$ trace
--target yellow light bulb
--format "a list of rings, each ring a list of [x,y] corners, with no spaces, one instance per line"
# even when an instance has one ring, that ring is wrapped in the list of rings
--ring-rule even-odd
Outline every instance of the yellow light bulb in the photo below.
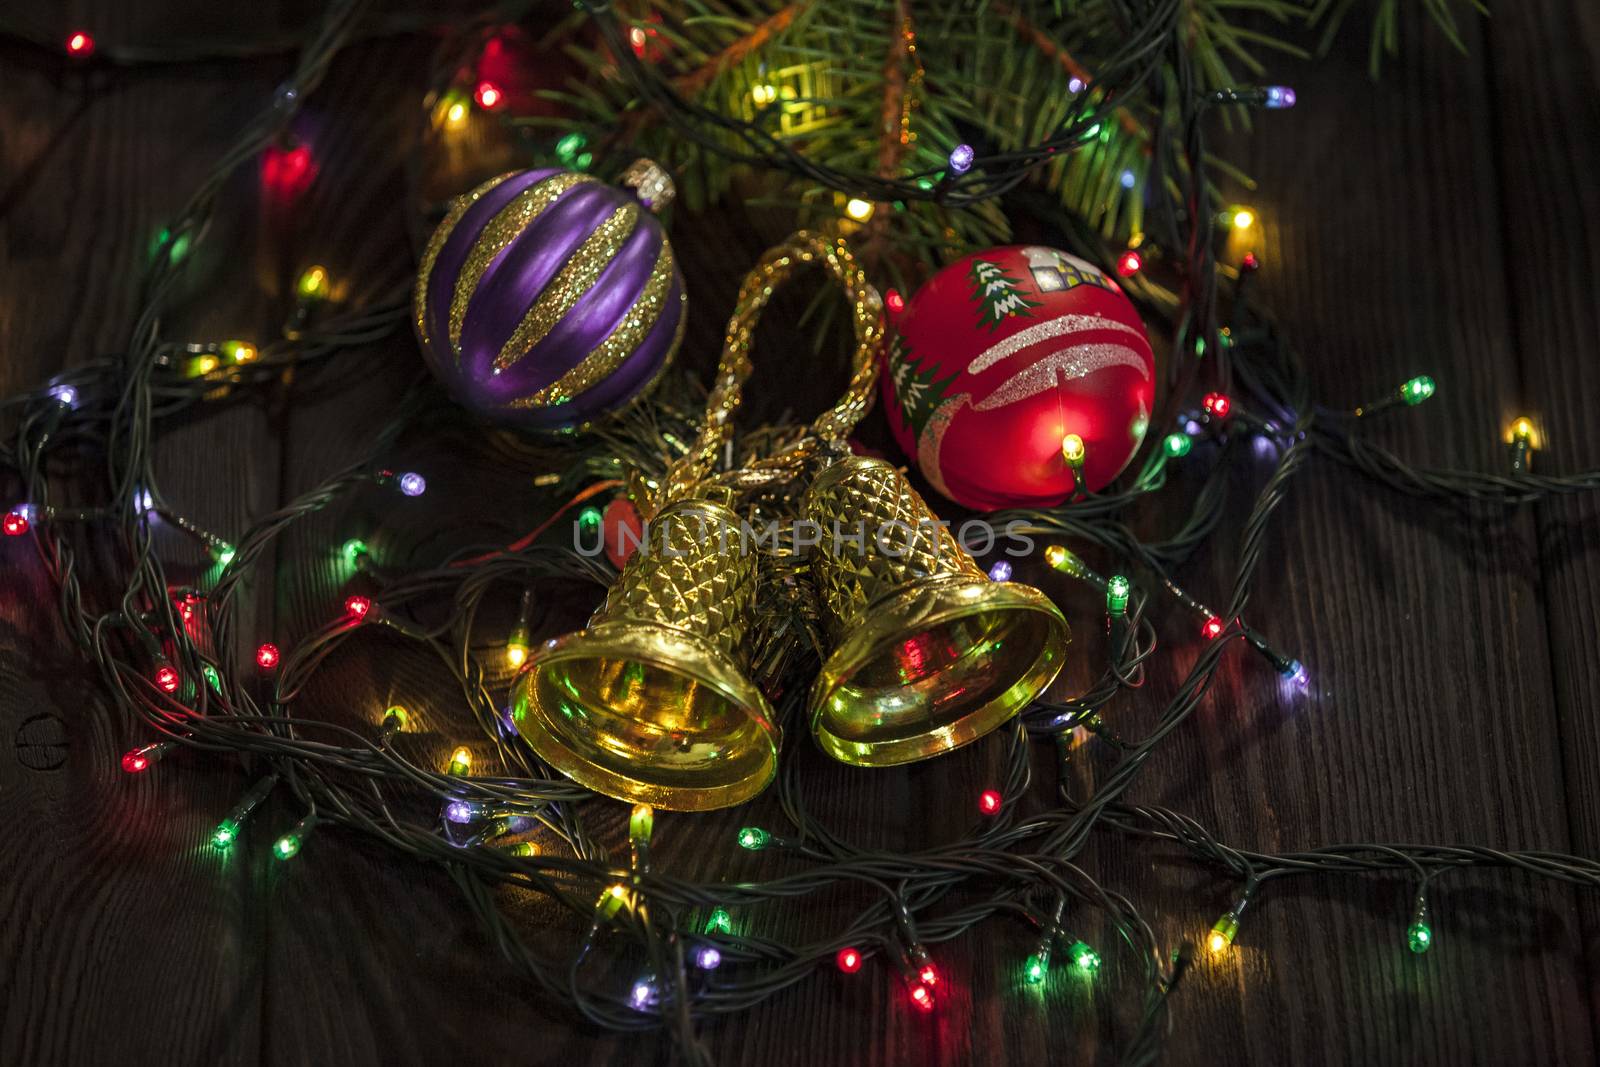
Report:
[[[207,375],[216,370],[219,364],[218,356],[209,353],[198,356],[193,362],[193,372],[196,377]]]
[[[1057,545],[1050,545],[1045,549],[1044,556],[1047,563],[1054,567],[1059,567],[1068,559],[1068,552],[1063,546]]]
[[[224,350],[229,353],[235,363],[240,364],[251,362],[258,358],[259,353],[255,345],[242,341],[233,341],[224,346]]]
[[[322,300],[328,296],[330,286],[328,270],[320,265],[312,265],[300,277],[297,284],[297,288],[300,296],[308,300]]]
[[[777,98],[777,91],[771,84],[759,84],[752,87],[750,92],[753,101],[759,105],[765,105],[774,102]]]
[[[626,887],[621,884],[613,884],[607,891],[610,896],[615,899],[620,901],[626,899],[627,893]]]
[[[1239,927],[1238,911],[1231,910],[1222,914],[1211,929],[1206,943],[1213,954],[1219,954],[1226,950],[1233,943]],[[1241,903],[1237,906],[1241,909],[1245,905]]]
[[[1073,433],[1068,433],[1063,437],[1061,448],[1062,454],[1068,465],[1075,469],[1081,467],[1084,463],[1086,451],[1084,442],[1080,435]]]
[[[1247,208],[1240,207],[1233,210],[1232,224],[1235,229],[1248,229],[1254,224],[1255,218],[1253,211]]]
[[[461,102],[456,102],[449,105],[445,115],[446,123],[452,127],[458,127],[463,124],[468,113],[466,105]]]
[[[459,746],[453,752],[450,760],[449,773],[458,776],[464,776],[470,771],[472,759],[470,751],[464,746]]]
[[[845,212],[852,219],[859,222],[864,222],[871,218],[874,211],[874,206],[871,202],[858,198],[851,198],[846,205]]]
[[[1523,416],[1513,421],[1508,432],[1510,441],[1514,443],[1522,443],[1534,447],[1537,440],[1537,428],[1530,418]]]
[[[526,660],[529,651],[526,645],[513,643],[506,646],[506,659],[509,666],[514,669],[520,668]]]

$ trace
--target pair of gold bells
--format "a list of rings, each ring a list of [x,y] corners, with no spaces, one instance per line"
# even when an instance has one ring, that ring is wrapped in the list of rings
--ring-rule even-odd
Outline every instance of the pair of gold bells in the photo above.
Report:
[[[745,670],[762,561],[750,548],[750,527],[730,505],[739,493],[810,476],[798,517],[816,536],[807,561],[830,647],[807,702],[812,733],[825,752],[850,765],[891,766],[940,754],[979,738],[1014,716],[1051,682],[1061,667],[1069,629],[1056,605],[1032,586],[990,580],[892,464],[849,454],[844,439],[871,404],[884,330],[882,303],[842,242],[801,232],[768,251],[740,289],[700,436],[651,494],[635,494],[646,533],[586,628],[546,643],[531,655],[514,687],[513,710],[521,734],[546,763],[599,794],[674,810],[707,810],[739,804],[761,792],[777,773],[780,732],[767,699]],[[748,374],[754,326],[773,291],[800,263],[819,262],[850,295],[855,343],[852,380],[843,398],[788,449],[735,470],[716,473]]]

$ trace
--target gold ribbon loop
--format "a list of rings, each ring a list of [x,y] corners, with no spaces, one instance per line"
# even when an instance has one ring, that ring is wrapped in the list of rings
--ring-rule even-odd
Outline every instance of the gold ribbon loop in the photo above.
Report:
[[[704,492],[704,483],[713,481],[742,492],[794,479],[825,449],[843,450],[845,439],[871,405],[879,371],[878,357],[885,331],[882,300],[842,240],[801,230],[767,251],[744,280],[725,333],[724,345],[700,434],[687,453],[671,465],[646,513],[652,514],[668,503]],[[807,433],[785,449],[737,469],[712,475],[733,436],[733,416],[742,400],[742,390],[753,369],[750,352],[758,322],[774,291],[801,265],[820,262],[849,297],[855,347],[851,357],[852,377],[838,403],[814,419]]]

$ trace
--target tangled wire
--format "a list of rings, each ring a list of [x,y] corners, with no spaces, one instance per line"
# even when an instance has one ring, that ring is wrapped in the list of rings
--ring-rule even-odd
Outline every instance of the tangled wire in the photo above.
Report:
[[[651,867],[648,832],[633,834],[625,860],[615,857],[591,826],[611,805],[545,767],[502,711],[476,620],[484,604],[563,580],[605,586],[616,574],[607,563],[535,537],[489,552],[465,549],[429,567],[380,576],[372,597],[353,596],[343,614],[285,648],[265,694],[235,646],[243,580],[296,522],[372,484],[395,484],[384,463],[401,434],[426,414],[433,394],[417,389],[362,459],[252,524],[232,542],[199,527],[162,496],[152,460],[159,429],[180,413],[278,381],[285,370],[329,363],[388,334],[405,322],[405,283],[369,308],[310,320],[254,357],[187,377],[176,366],[186,346],[161,335],[161,308],[182,267],[174,256],[157,255],[126,353],[73,369],[0,407],[17,425],[0,458],[21,480],[23,507],[70,638],[94,663],[118,713],[159,739],[142,759],[179,745],[241,760],[260,779],[223,823],[233,831],[269,793],[284,791],[305,815],[279,847],[290,855],[323,822],[379,840],[399,854],[444,865],[502,954],[551,996],[612,1031],[667,1030],[687,1063],[710,1062],[697,1033],[719,1016],[744,1011],[836,962],[849,969],[877,956],[929,996],[930,946],[953,940],[994,919],[1036,929],[1042,966],[1055,945],[1069,943],[1080,967],[1098,966],[1099,956],[1066,932],[1080,910],[1101,912],[1140,968],[1139,1011],[1120,1052],[1126,1065],[1154,1063],[1163,1045],[1167,1005],[1194,953],[1187,943],[1168,953],[1134,903],[1076,863],[1092,834],[1123,834],[1170,843],[1242,886],[1212,937],[1231,941],[1240,914],[1265,884],[1294,875],[1405,872],[1418,885],[1413,927],[1425,929],[1429,883],[1460,867],[1508,867],[1573,884],[1600,887],[1600,863],[1574,856],[1462,846],[1355,843],[1276,855],[1227,844],[1181,812],[1122,801],[1157,747],[1182,726],[1208,693],[1223,655],[1242,640],[1286,676],[1299,666],[1244,620],[1268,532],[1293,478],[1318,456],[1410,497],[1504,507],[1600,487],[1600,470],[1565,477],[1416,468],[1366,437],[1374,416],[1394,398],[1347,413],[1315,404],[1303,367],[1275,324],[1251,305],[1248,275],[1225,277],[1206,238],[1205,106],[1180,39],[1177,0],[1144,9],[1123,50],[1096,75],[1109,93],[1147,89],[1169,68],[1186,135],[1169,174],[1184,193],[1172,220],[1186,254],[1177,294],[1139,280],[1132,295],[1170,327],[1172,352],[1215,352],[1203,370],[1237,399],[1227,422],[1194,414],[1202,434],[1221,443],[1212,472],[1164,539],[1142,541],[1124,520],[1132,504],[1165,488],[1169,455],[1158,436],[1137,472],[1115,489],[1056,508],[1006,513],[1028,532],[1096,546],[1137,578],[1125,616],[1110,629],[1102,673],[1076,698],[1035,703],[1007,731],[1003,797],[1033,792],[1031,756],[1040,738],[1059,746],[1065,761],[1080,730],[1115,751],[1116,764],[1082,797],[1062,777],[1048,810],[1027,816],[1009,802],[959,840],[909,853],[857,846],[811,814],[792,751],[774,787],[787,827],[745,830],[744,845],[784,852],[796,873],[758,882],[694,882]],[[496,759],[495,774],[443,773],[410,761],[396,744],[399,715],[363,731],[322,718],[306,686],[350,639],[377,627],[445,665]],[[744,162],[783,169],[824,186],[881,200],[936,196],[954,207],[1013,190],[1039,162],[1083,136],[1073,122],[1038,147],[980,161],[972,173],[923,189],[916,179],[844,173],[815,162],[763,129],[683,100],[631,57],[615,15],[601,7],[593,16],[644,100],[691,138],[722,152],[734,133]],[[167,229],[168,242],[201,240],[226,177],[276,137],[360,24],[361,4],[335,3],[292,74]],[[557,450],[565,490],[644,469],[658,474],[680,456],[696,427],[668,392],[589,442]],[[1249,509],[1227,603],[1212,611],[1173,582],[1171,572],[1214,538],[1222,512],[1224,475],[1250,434],[1275,440],[1280,457]],[[1218,619],[1219,627],[1144,736],[1123,737],[1106,713],[1144,678],[1158,645],[1151,614],[1160,604]],[[867,902],[826,939],[796,944],[733,932],[725,910],[811,896],[838,885],[858,886]],[[506,886],[543,894],[576,916],[575,941],[559,954],[531,946],[506,906]],[[220,564],[208,589],[172,588],[151,536],[157,519],[209,548]],[[64,507],[48,461],[69,455],[104,463],[103,500],[89,507]],[[1164,423],[1172,426],[1202,373],[1198,361],[1174,358]],[[587,962],[601,943],[651,976],[624,990]],[[113,537],[115,562],[101,575],[86,544],[89,532]],[[804,685],[783,684],[780,717],[794,718]],[[743,439],[746,452],[792,428],[764,427]],[[1107,581],[1074,558],[1070,572],[1103,590]],[[778,670],[791,681],[816,664],[802,655]],[[1219,343],[1219,302],[1229,302],[1229,345]]]

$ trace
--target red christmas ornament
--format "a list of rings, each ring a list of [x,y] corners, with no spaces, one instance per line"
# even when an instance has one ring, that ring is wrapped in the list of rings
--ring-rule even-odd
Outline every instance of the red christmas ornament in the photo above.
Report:
[[[883,380],[887,418],[899,442],[934,488],[959,504],[985,511],[1009,507],[1058,505],[1080,488],[1101,489],[1122,471],[1143,440],[1154,401],[1155,360],[1137,311],[1113,280],[1093,265],[1053,249],[1037,246],[1005,246],[969,255],[947,266],[921,287],[896,319]],[[1063,439],[1075,433],[1084,443],[1083,466],[1075,473],[1063,454]]]

